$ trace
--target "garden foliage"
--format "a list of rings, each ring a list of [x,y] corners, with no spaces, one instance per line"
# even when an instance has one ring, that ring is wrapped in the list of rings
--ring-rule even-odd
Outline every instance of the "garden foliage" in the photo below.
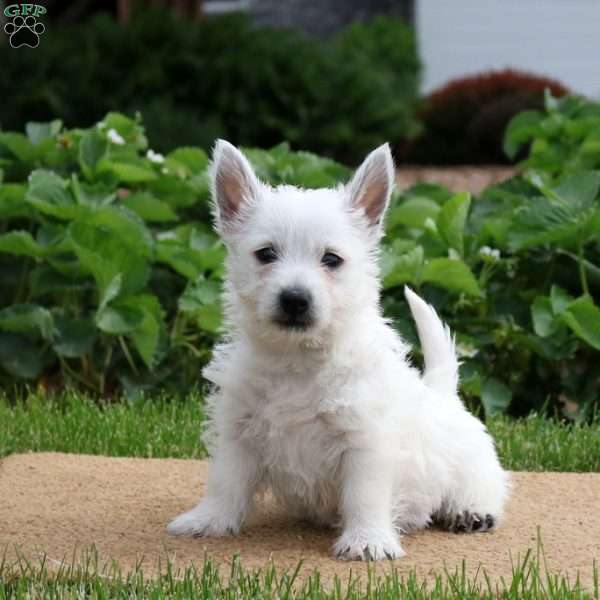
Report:
[[[222,281],[224,248],[211,231],[206,153],[194,147],[181,147],[163,157],[149,150],[141,122],[113,112],[92,128],[67,130],[58,122],[27,125],[26,134],[0,133],[0,167],[4,172],[0,191],[0,281],[0,365],[4,382],[40,381],[47,385],[74,382],[104,394],[118,388],[188,386],[195,384],[222,322],[218,295]],[[485,190],[478,199],[434,185],[420,184],[392,199],[381,256],[384,310],[410,342],[416,340],[401,288],[408,283],[434,304],[455,331],[462,364],[462,391],[471,404],[480,403],[487,414],[505,411],[518,415],[547,406],[583,416],[598,404],[600,332],[600,152],[600,108],[579,99],[548,97],[545,112],[522,114],[510,123],[505,143],[509,153],[531,144],[523,175]],[[273,183],[285,182],[310,187],[333,185],[348,178],[349,171],[338,163],[280,145],[269,151],[246,150],[260,177]]]
[[[216,137],[223,137],[238,145],[270,147],[286,140],[295,148],[309,150],[350,162],[358,162],[368,150],[387,139],[396,140],[407,135],[414,125],[412,114],[418,91],[419,64],[413,30],[398,20],[380,17],[367,24],[353,24],[328,41],[311,40],[293,31],[257,28],[242,14],[207,18],[197,22],[184,21],[170,12],[151,10],[139,13],[126,28],[104,15],[75,26],[54,26],[40,53],[15,52],[6,44],[0,44],[1,77],[0,82],[0,125],[7,130],[22,130],[26,122],[59,118],[68,126],[89,126],[115,107],[129,114],[140,111],[156,150],[166,152],[183,145],[198,145],[208,150]]]

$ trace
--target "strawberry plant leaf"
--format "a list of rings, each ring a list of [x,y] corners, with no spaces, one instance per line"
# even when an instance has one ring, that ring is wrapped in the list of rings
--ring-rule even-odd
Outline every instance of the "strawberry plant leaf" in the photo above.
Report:
[[[63,124],[60,118],[49,122],[28,122],[25,127],[25,130],[28,138],[32,144],[37,145],[46,140],[54,138],[60,133]]]
[[[214,333],[218,332],[222,323],[221,290],[218,283],[201,279],[197,282],[189,283],[178,302],[178,307],[181,312],[185,313],[192,314],[201,328],[207,331]]]
[[[578,337],[597,350],[600,350],[600,310],[589,296],[584,296],[572,302],[561,315],[563,320]]]
[[[11,231],[0,236],[0,253],[6,253],[21,256],[26,256],[34,258],[42,258],[46,253],[46,249],[35,241],[29,232],[23,231]]]
[[[190,207],[196,204],[202,197],[189,182],[172,175],[167,174],[162,176],[157,180],[148,182],[147,186],[147,190],[159,199],[175,209]]]
[[[151,194],[144,192],[140,192],[131,195],[125,198],[122,203],[126,207],[135,213],[146,222],[173,222],[178,220],[177,214],[168,204],[160,200]]]
[[[20,335],[0,332],[0,366],[9,374],[19,379],[25,379],[32,380],[38,377],[41,373],[44,367],[44,359],[43,352],[38,344]]]
[[[24,162],[30,162],[34,161],[37,153],[37,150],[30,140],[24,135],[20,133],[0,132],[0,148],[4,148],[10,152],[17,160]]]
[[[41,212],[62,220],[71,220],[79,217],[83,217],[89,212],[86,207],[78,206],[68,188],[67,182],[55,173],[51,171],[43,170],[36,170],[30,175],[28,188],[24,198],[26,202]]]
[[[552,285],[550,292],[550,298],[551,306],[552,310],[555,315],[561,315],[574,299],[574,298],[563,289],[556,285]]]
[[[96,210],[85,219],[85,224],[112,231],[111,232],[120,240],[125,244],[131,247],[132,251],[147,258],[151,257],[153,250],[153,240],[149,231],[140,217],[135,213],[124,207],[106,206]]]
[[[75,297],[78,293],[92,289],[94,283],[86,278],[68,276],[54,269],[47,264],[41,264],[34,268],[29,275],[29,286],[31,298],[38,298],[50,293],[61,295],[68,293]]]
[[[534,137],[539,130],[540,124],[544,118],[543,112],[535,111],[525,111],[520,113],[509,122],[504,135],[503,149],[506,155],[511,159],[515,158],[520,148]]]
[[[119,304],[119,308],[128,308],[139,312],[142,316],[141,322],[128,335],[133,341],[134,345],[148,369],[152,369],[159,363],[167,349],[167,340],[162,308],[156,296],[147,294],[126,298]]]
[[[436,258],[427,262],[423,269],[421,277],[422,282],[428,282],[456,293],[464,293],[471,296],[481,296],[482,292],[473,274],[467,265],[462,261],[457,259],[441,258]]]
[[[167,167],[176,171],[184,176],[189,176],[200,173],[206,169],[208,165],[208,157],[203,149],[191,147],[181,147],[169,153],[166,158],[166,163]]]
[[[467,192],[463,192],[455,195],[443,205],[437,219],[437,224],[438,230],[448,247],[454,249],[462,257],[464,254],[464,234],[466,222],[471,202],[471,195]]]
[[[77,222],[71,224],[69,231],[73,244],[73,248],[82,267],[93,276],[99,286],[99,304],[105,298],[107,291],[118,275],[122,275],[122,282],[120,293],[125,294],[135,293],[143,289],[149,276],[149,265],[147,261],[138,251],[109,228],[97,226]]]
[[[149,182],[157,179],[157,174],[151,169],[142,164],[135,164],[123,162],[117,162],[103,158],[98,164],[97,168],[99,173],[109,173],[115,176],[117,180],[125,184],[137,184]]]
[[[505,412],[510,405],[512,400],[512,392],[509,387],[499,380],[492,377],[484,380],[481,386],[481,399],[486,417],[488,417]]]
[[[552,308],[551,299],[545,296],[538,296],[535,299],[531,307],[531,313],[534,329],[537,335],[541,337],[548,337],[554,334],[558,330],[559,323]]]
[[[119,335],[128,334],[132,332],[142,324],[144,317],[143,311],[135,307],[123,305],[115,305],[103,308],[96,317],[96,324],[100,330],[110,334]]]
[[[436,220],[440,211],[440,207],[437,202],[429,198],[421,196],[408,197],[410,198],[391,208],[386,219],[386,224],[389,230],[401,225],[413,228],[424,228],[427,219]]]
[[[0,329],[4,331],[16,333],[35,332],[39,333],[43,339],[48,340],[52,339],[54,328],[54,322],[51,312],[42,306],[31,304],[15,304],[0,310]]]
[[[410,283],[417,286],[420,282],[420,276],[424,261],[424,252],[422,246],[417,246],[405,253],[399,255],[390,249],[384,249],[380,256],[380,262],[384,289],[388,289],[399,286],[406,283]]]
[[[530,202],[520,208],[515,214],[516,220],[514,229],[509,236],[509,244],[515,251],[548,243],[559,243],[574,247],[586,235],[597,213],[595,202],[600,186],[600,172],[589,171],[579,173],[568,178],[555,188],[550,188],[539,178],[531,176],[530,180],[546,195],[542,197],[532,198]]]
[[[96,339],[96,328],[92,320],[86,319],[75,319],[59,314],[54,314],[54,323],[55,329],[52,343],[52,347],[57,354],[69,358],[76,358],[82,356],[91,351]]]
[[[218,269],[223,263],[225,255],[225,249],[219,241],[215,241],[214,236],[204,234],[193,227],[184,226],[161,234],[156,244],[156,260],[167,264],[180,274],[193,281],[206,272]]]
[[[104,290],[99,303],[97,314],[102,312],[107,305],[120,294],[122,287],[122,280],[123,278],[121,273],[119,273],[113,277],[113,278]]]
[[[552,190],[553,194],[561,198],[565,202],[572,206],[577,210],[585,210],[593,207],[600,188],[600,171],[584,171],[572,176],[568,177],[559,185]]]
[[[83,135],[80,141],[79,146],[78,158],[80,166],[87,179],[92,179],[96,170],[96,167],[100,160],[106,156],[108,148],[108,143],[105,136],[100,133],[97,128],[92,128]]]
[[[26,186],[21,184],[0,184],[0,218],[4,219],[23,218],[31,218],[32,212],[29,206],[24,203],[24,199],[26,190]]]

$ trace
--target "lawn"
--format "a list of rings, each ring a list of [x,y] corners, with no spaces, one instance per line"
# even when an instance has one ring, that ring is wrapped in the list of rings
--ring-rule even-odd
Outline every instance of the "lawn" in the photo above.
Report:
[[[230,573],[207,561],[195,569],[167,574],[160,578],[146,578],[140,570],[125,575],[115,566],[103,567],[92,554],[85,567],[66,564],[50,577],[44,563],[32,564],[24,560],[11,565],[0,556],[0,598],[139,598],[297,598],[301,599],[420,598],[599,598],[598,572],[591,556],[589,568],[594,568],[595,590],[583,592],[576,581],[543,574],[543,549],[541,544],[528,555],[515,560],[513,577],[496,588],[482,571],[475,580],[460,572],[448,572],[425,583],[414,574],[402,578],[398,574],[358,581],[339,581],[332,587],[321,582],[318,574],[302,584],[294,581],[293,573],[278,574],[268,565],[261,571],[246,569],[235,561]],[[16,452],[51,451],[140,457],[203,458],[206,453],[199,441],[199,430],[203,418],[202,399],[198,393],[183,399],[159,397],[100,404],[73,391],[51,399],[34,392],[17,404],[0,398],[0,457]],[[600,471],[600,418],[588,424],[569,424],[533,415],[526,419],[514,420],[499,416],[488,419],[488,426],[496,441],[504,465],[510,470]]]
[[[69,393],[50,399],[32,392],[25,400],[14,404],[0,397],[0,457],[13,453],[33,451],[56,451],[73,453],[156,458],[204,458],[206,453],[198,438],[203,417],[202,401],[200,394],[192,394],[182,400],[163,396],[100,404],[78,393]],[[487,420],[488,427],[496,441],[503,465],[509,470],[600,472],[600,417],[588,424],[572,424],[532,415],[528,418],[516,420],[503,416],[494,416]]]

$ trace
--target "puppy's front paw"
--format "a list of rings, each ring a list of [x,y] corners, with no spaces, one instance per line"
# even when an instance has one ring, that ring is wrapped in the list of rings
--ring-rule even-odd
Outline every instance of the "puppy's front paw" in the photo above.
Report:
[[[405,553],[398,541],[396,534],[392,531],[375,529],[371,530],[345,530],[336,542],[333,549],[335,557],[341,560],[359,560],[372,561],[388,559],[391,560],[402,557]]]
[[[180,515],[170,522],[167,528],[167,532],[172,535],[200,537],[224,537],[238,534],[240,529],[240,521],[238,517],[229,515],[224,511],[217,508],[206,502],[202,502],[193,509]]]

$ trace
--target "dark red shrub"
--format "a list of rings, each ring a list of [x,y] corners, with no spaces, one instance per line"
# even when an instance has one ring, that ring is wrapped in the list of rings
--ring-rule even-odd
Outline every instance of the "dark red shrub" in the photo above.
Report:
[[[401,143],[397,149],[398,161],[421,164],[497,164],[510,162],[502,151],[502,141],[505,128],[512,117],[522,111],[543,108],[544,90],[549,89],[556,98],[568,94],[569,90],[556,80],[510,69],[506,69],[453,80],[424,99],[417,113],[423,128],[422,133],[415,139]]]

